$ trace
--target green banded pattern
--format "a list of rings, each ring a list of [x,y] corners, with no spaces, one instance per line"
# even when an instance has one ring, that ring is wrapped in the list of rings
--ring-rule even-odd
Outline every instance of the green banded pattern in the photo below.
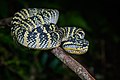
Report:
[[[55,9],[41,9],[33,8],[29,8],[27,9],[23,9],[15,13],[15,14],[11,22],[12,26],[11,31],[12,34],[16,39],[19,43],[25,46],[30,48],[43,50],[50,49],[57,47],[61,45],[62,45],[62,48],[66,51],[73,54],[81,54],[85,53],[88,49],[89,42],[88,41],[84,39],[85,34],[84,32],[81,28],[73,27],[67,27],[61,28],[63,27],[58,28],[56,24],[58,20],[59,14],[59,12]]]

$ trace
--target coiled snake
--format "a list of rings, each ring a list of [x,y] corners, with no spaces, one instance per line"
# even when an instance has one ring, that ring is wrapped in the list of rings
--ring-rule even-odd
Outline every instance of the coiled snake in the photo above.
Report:
[[[33,8],[29,8],[27,9],[23,9],[18,12],[16,12],[11,22],[12,26],[11,31],[12,34],[16,39],[19,43],[25,46],[30,48],[43,50],[50,49],[57,47],[61,45],[63,49],[69,53],[76,54],[81,54],[85,53],[88,49],[89,42],[88,41],[84,39],[85,34],[83,30],[81,28],[73,27],[62,27],[58,28],[56,24],[59,16],[59,12],[55,9],[41,9]]]

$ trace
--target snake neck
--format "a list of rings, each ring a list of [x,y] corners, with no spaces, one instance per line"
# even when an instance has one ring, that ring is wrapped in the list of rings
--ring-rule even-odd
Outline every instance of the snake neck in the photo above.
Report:
[[[71,27],[61,27],[60,29],[62,36],[63,36],[62,41],[66,41],[70,39],[70,38],[74,38],[75,36],[73,35],[78,34],[78,31],[81,30],[82,32],[82,29],[81,28]]]

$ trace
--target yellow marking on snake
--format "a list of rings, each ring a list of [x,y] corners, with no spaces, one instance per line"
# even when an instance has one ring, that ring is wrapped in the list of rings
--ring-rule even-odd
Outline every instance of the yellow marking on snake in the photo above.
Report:
[[[51,45],[51,36],[48,32],[47,36],[48,34],[48,47],[52,46]]]
[[[70,27],[66,28],[68,29],[67,35],[67,39],[69,37],[70,33]]]
[[[24,9],[23,10],[22,8],[23,12],[24,10],[27,15],[27,17],[31,17],[30,16],[28,12],[28,10]]]
[[[37,34],[36,41],[36,48],[39,48],[40,46],[40,40],[39,35],[41,34]]]
[[[82,29],[80,28],[78,29],[77,29],[75,34],[77,34],[78,31],[82,31]]]
[[[13,20],[15,19],[19,19],[17,20],[21,21],[23,20],[19,17],[14,17]]]
[[[22,18],[25,19],[23,15],[20,13],[18,12],[14,15],[18,15],[17,14]]]
[[[50,29],[52,30],[52,25],[50,25]]]
[[[68,47],[69,48],[63,48],[66,50],[76,50],[74,49],[76,48],[72,48]],[[76,49],[77,50],[81,49],[79,48],[80,49]]]
[[[57,28],[53,25],[52,24],[53,30],[54,32],[56,29]]]
[[[47,14],[51,17],[51,16],[50,12],[46,11]]]
[[[67,43],[63,43],[66,44],[73,44],[73,42],[65,42]]]
[[[63,36],[62,41],[64,41],[68,40],[67,36],[66,35],[67,31],[66,33],[66,29],[60,28],[63,32]]]
[[[18,27],[15,32],[15,35],[17,35],[17,33],[20,28],[21,27]]]
[[[38,28],[37,27],[33,21],[32,19],[28,18],[28,20],[32,23],[34,28]]]
[[[41,15],[37,15],[40,20],[41,20],[41,24],[45,24],[43,19]]]
[[[29,26],[28,27],[27,29],[26,26],[24,26],[27,30],[32,31],[32,28],[30,24],[22,20],[23,23]]]
[[[72,32],[71,35],[74,35],[74,32],[76,28],[74,27]]]
[[[24,24],[18,24],[23,27],[28,31],[28,29],[26,28]]]
[[[14,24],[19,24],[17,21],[13,21],[15,22],[11,22]]]
[[[64,34],[65,37],[66,30],[62,28],[61,28]]]
[[[43,32],[48,33],[45,27],[43,27]]]
[[[28,39],[28,34],[29,34],[27,30],[24,35],[24,45],[27,46],[28,46],[28,41],[27,43]]]
[[[15,17],[12,19],[17,19],[23,23],[27,25],[28,25],[29,28],[27,28],[24,26],[27,30],[32,31],[32,29],[31,25],[24,21],[19,17]],[[14,21],[13,24],[21,24],[18,22]]]

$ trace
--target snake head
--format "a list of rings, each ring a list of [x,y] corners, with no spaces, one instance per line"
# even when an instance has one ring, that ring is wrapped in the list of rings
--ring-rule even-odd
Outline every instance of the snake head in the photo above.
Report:
[[[76,39],[78,40],[74,39],[70,39],[70,40],[64,42],[62,46],[66,52],[73,54],[83,54],[87,52],[88,50],[89,42],[87,40],[83,39],[78,39],[80,40]]]

